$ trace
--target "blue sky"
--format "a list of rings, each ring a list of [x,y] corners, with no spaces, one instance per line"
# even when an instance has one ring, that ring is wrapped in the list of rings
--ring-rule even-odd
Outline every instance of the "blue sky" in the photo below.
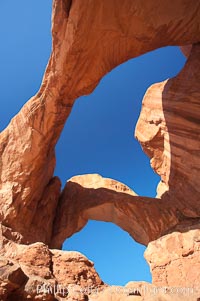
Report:
[[[167,47],[147,54],[119,66],[103,78],[99,85],[91,95],[82,97],[77,100],[70,115],[56,149],[57,157],[57,165],[55,173],[61,178],[63,185],[71,176],[88,173],[98,173],[103,176],[116,179],[128,185],[138,194],[148,196],[154,196],[159,178],[150,168],[149,160],[142,151],[140,145],[134,138],[134,130],[139,114],[143,95],[148,87],[153,83],[164,80],[177,74],[184,64],[185,59],[177,47]],[[47,0],[22,0],[18,1],[2,0],[0,4],[0,34],[1,38],[0,57],[0,71],[1,105],[0,130],[4,129],[10,120],[30,97],[36,93],[39,88],[42,78],[51,50],[51,2]],[[113,224],[100,222],[90,221],[84,229],[65,242],[64,249],[80,251],[93,261],[97,270],[104,281],[110,284],[119,284],[123,285],[129,281],[136,280],[143,280],[150,281],[151,277],[148,266],[143,258],[145,247],[138,244],[125,232]]]

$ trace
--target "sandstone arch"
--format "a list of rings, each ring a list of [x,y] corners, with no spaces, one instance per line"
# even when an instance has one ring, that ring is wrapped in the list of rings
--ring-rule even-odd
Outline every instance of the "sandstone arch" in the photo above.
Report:
[[[52,54],[39,92],[25,104],[21,111],[14,117],[10,124],[0,135],[0,152],[2,160],[1,169],[1,217],[4,233],[16,241],[31,242],[39,239],[49,244],[49,236],[46,232],[41,235],[35,228],[35,220],[41,208],[51,201],[49,208],[43,215],[42,220],[47,222],[54,214],[58,201],[60,190],[60,183],[58,179],[52,179],[55,163],[54,148],[74,101],[78,96],[91,92],[95,87],[103,75],[122,62],[151,50],[168,45],[181,45],[194,43],[199,41],[199,6],[196,0],[185,1],[177,0],[173,2],[173,10],[171,10],[171,1],[157,1],[126,0],[121,7],[120,1],[84,1],[54,0],[53,5],[52,30],[53,40]],[[49,226],[47,232],[52,233],[52,222],[48,222]],[[54,194],[53,199],[51,192],[53,188]],[[27,233],[27,227],[32,234]]]
[[[9,247],[13,245],[21,250],[15,243],[31,244],[39,241],[54,246],[60,247],[65,236],[69,236],[82,227],[88,218],[108,219],[117,223],[139,241],[145,244],[154,239],[150,244],[159,253],[161,241],[171,239],[170,232],[179,232],[179,249],[175,259],[167,261],[166,258],[154,265],[152,269],[161,269],[164,276],[162,283],[169,278],[170,273],[162,267],[169,264],[172,271],[185,257],[198,266],[200,210],[199,205],[199,130],[199,74],[200,47],[198,43],[200,39],[200,11],[199,0],[180,0],[170,1],[125,0],[121,6],[121,0],[71,0],[54,0],[53,5],[52,31],[53,39],[52,53],[39,92],[25,104],[21,111],[13,118],[9,125],[0,135],[0,150],[1,160],[0,169],[1,181],[0,185],[1,253],[9,258],[10,254]],[[162,199],[152,200],[134,195],[130,191],[113,193],[113,189],[101,188],[96,189],[80,187],[72,181],[61,194],[61,184],[59,179],[53,176],[55,164],[55,145],[76,98],[93,90],[104,75],[120,63],[154,49],[169,45],[187,45],[195,44],[185,67],[177,77],[161,84],[157,84],[149,89],[144,99],[143,110],[137,127],[136,136],[141,142],[144,149],[152,158],[152,167],[162,176],[162,186],[159,195]],[[65,204],[64,196],[74,187],[89,197],[91,193],[100,191],[104,197],[117,195],[117,201],[102,202],[99,196],[98,212],[94,209],[95,203],[85,209],[82,203],[82,211],[77,213],[75,225],[72,220],[63,233],[66,220],[63,216],[59,222],[59,211]],[[130,210],[134,228],[125,223],[126,208],[117,208],[122,202],[121,196],[131,208],[146,208],[146,211],[139,214]],[[183,246],[184,239],[193,227],[196,233],[189,242],[189,249]],[[151,125],[155,135],[147,136],[148,132],[141,129]],[[195,284],[199,283],[199,269],[194,271]],[[185,269],[186,275],[182,278],[184,284],[188,281],[187,273],[191,275],[191,270]],[[109,209],[108,216],[103,216],[103,204]],[[152,220],[152,212],[159,213],[159,220]],[[155,113],[154,103],[159,104],[159,110]],[[139,218],[145,214],[143,224]],[[158,283],[160,279],[154,278],[154,282]],[[168,232],[168,236],[158,238]],[[170,250],[173,243],[167,244]],[[73,210],[73,203],[69,210]],[[114,218],[111,212],[115,212]],[[119,211],[122,217],[120,221]]]
[[[74,177],[68,181],[61,196],[56,217],[54,224],[54,230],[51,247],[54,248],[60,248],[65,239],[69,237],[76,232],[80,231],[86,224],[88,220],[96,220],[100,221],[113,222],[127,232],[138,242],[146,245],[151,241],[156,239],[169,231],[170,227],[174,227],[179,221],[176,212],[176,208],[171,208],[170,204],[165,204],[162,200],[138,196],[133,191],[123,184],[112,179],[102,178],[100,175],[94,174],[80,176]]]

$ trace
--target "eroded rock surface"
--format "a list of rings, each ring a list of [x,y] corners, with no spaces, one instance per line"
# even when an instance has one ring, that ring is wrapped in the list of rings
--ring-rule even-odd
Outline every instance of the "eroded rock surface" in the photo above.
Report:
[[[103,285],[90,262],[82,254],[52,250],[47,245],[61,247],[63,240],[82,228],[89,219],[112,221],[130,233],[134,239],[145,244],[150,242],[146,254],[152,269],[154,283],[160,285],[183,285],[192,284],[199,285],[199,241],[195,239],[199,232],[200,213],[199,204],[200,142],[199,88],[200,76],[200,47],[198,43],[200,39],[200,6],[198,0],[175,0],[172,7],[171,1],[123,0],[123,6],[121,0],[53,0],[52,30],[53,42],[52,53],[39,92],[29,100],[0,135],[0,154],[1,158],[0,171],[1,178],[0,187],[0,282],[0,295],[3,301],[30,299],[59,300],[60,297],[51,294],[44,296],[38,295],[35,290],[38,285],[61,282],[66,285],[77,285],[76,290],[77,295],[65,296],[70,300],[115,300],[120,299],[119,295],[110,296],[105,292],[96,296],[88,296],[80,293],[80,288],[91,282],[94,287]],[[68,182],[62,194],[60,180],[53,176],[55,165],[55,146],[74,102],[77,97],[91,92],[105,74],[123,62],[157,48],[169,45],[177,45],[181,46],[195,44],[185,66],[178,76],[173,79],[152,86],[145,95],[141,114],[136,130],[136,135],[144,150],[151,157],[151,165],[160,176],[162,181],[158,188],[158,199],[152,199],[135,195],[130,189],[118,182],[94,176],[77,177]],[[172,296],[137,296],[129,295],[122,298],[137,300],[180,300]],[[181,277],[176,277],[177,270],[182,272]],[[198,300],[193,295],[190,300]],[[38,241],[43,243],[30,244]]]
[[[141,114],[136,129],[136,136],[142,145],[144,151],[148,154],[151,159],[151,166],[161,177],[161,182],[158,187],[158,197],[175,208],[180,221],[179,225],[171,229],[172,234],[162,237],[148,246],[147,251],[147,257],[148,261],[152,267],[153,277],[153,282],[158,285],[162,284],[169,285],[182,285],[187,284],[199,286],[200,282],[199,255],[199,243],[196,239],[191,229],[196,229],[195,235],[199,236],[200,209],[199,204],[200,187],[199,184],[200,162],[199,158],[200,150],[200,89],[199,85],[200,81],[200,45],[196,44],[193,48],[187,61],[182,71],[174,78],[151,86],[146,93],[143,102]],[[188,255],[185,249],[189,248]]]
[[[199,225],[192,227],[186,227],[186,224],[184,227],[180,227],[179,231],[176,231],[171,234],[162,237],[150,243],[145,253],[145,257],[150,264],[153,278],[153,282],[159,286],[163,286],[186,287],[193,287],[200,295],[200,229]]]
[[[90,287],[90,290],[96,288],[100,291],[106,286],[99,277],[94,268],[94,264],[83,255],[78,252],[71,252],[55,250],[50,250],[47,246],[42,243],[37,243],[29,245],[22,245],[7,242],[0,254],[0,296],[2,301],[6,300],[7,301],[15,300],[19,301],[26,300],[64,300],[62,298],[69,300],[87,300],[87,295],[91,292],[86,288]]]
[[[198,296],[199,296],[198,292],[188,287],[188,288],[183,289],[175,287],[161,287],[152,285],[148,283],[142,282],[131,282],[123,287],[117,286],[113,286],[105,289],[97,295],[92,294],[89,300],[92,301],[189,301],[187,300],[194,301],[199,301]]]
[[[49,233],[53,232],[52,223],[48,221],[54,218],[53,214],[58,201],[60,185],[58,179],[52,179],[55,165],[55,146],[75,99],[81,95],[89,93],[95,88],[101,78],[108,72],[121,63],[146,52],[167,45],[187,45],[200,41],[200,13],[199,4],[197,0],[174,1],[172,10],[171,1],[124,0],[122,6],[120,0],[101,0],[89,1],[53,0],[52,32],[53,40],[52,54],[40,89],[36,96],[29,100],[22,109],[13,119],[9,125],[0,135],[0,154],[2,163],[0,167],[1,183],[1,221],[5,228],[3,233],[13,240],[24,243],[31,243],[39,240],[49,244]],[[51,207],[43,218],[43,222],[48,224],[48,229],[39,232],[37,226],[37,219],[42,211],[43,204],[47,203],[48,195],[51,200]],[[52,201],[51,197],[52,184],[56,192]]]
[[[185,218],[193,223],[198,223],[200,216],[199,198],[200,192],[199,180],[200,166],[199,156],[200,152],[200,89],[199,85],[200,79],[200,44],[196,44],[193,48],[189,58],[181,72],[174,78],[154,85],[149,88],[144,96],[141,114],[136,129],[136,136],[145,151],[151,159],[151,166],[161,177],[161,182],[158,188],[158,196],[167,201],[172,201],[174,206],[178,206],[183,219]]]
[[[66,300],[71,301],[163,301],[198,301],[199,291],[192,283],[186,287],[175,287],[176,281],[170,287],[169,285],[163,286],[164,281],[160,281],[162,286],[152,284],[144,282],[131,282],[124,286],[109,286],[103,283],[94,269],[94,264],[83,255],[77,252],[55,250],[49,249],[44,243],[37,243],[29,245],[21,245],[7,241],[0,255],[0,301],[20,301],[31,300],[35,301],[39,300],[60,301]],[[192,253],[188,241],[188,237],[183,241],[174,234],[173,241],[166,236],[164,245],[162,242],[163,250],[163,255],[160,259],[160,269],[161,264],[171,264],[167,260],[167,254],[164,247],[167,243],[167,249],[170,254],[174,244],[180,244],[184,247],[181,255],[188,256]],[[148,253],[152,252],[151,257],[156,259],[158,249],[153,243]],[[193,235],[197,240],[199,237],[195,229]],[[176,262],[174,268],[180,268],[180,262]],[[178,253],[174,254],[174,263]],[[153,272],[153,274],[158,275],[159,273]],[[159,269],[157,265],[155,269]],[[156,261],[151,264],[156,264]]]
[[[88,220],[97,220],[101,221],[112,222],[119,226],[130,234],[138,242],[146,245],[151,241],[161,236],[179,223],[179,218],[176,214],[176,207],[173,207],[159,199],[138,196],[129,188],[120,182],[110,179],[103,178],[99,175],[92,174],[73,177],[68,181],[61,196],[54,224],[54,231],[52,239],[52,248],[60,248],[65,239],[69,237],[76,232],[80,231],[86,224]]]

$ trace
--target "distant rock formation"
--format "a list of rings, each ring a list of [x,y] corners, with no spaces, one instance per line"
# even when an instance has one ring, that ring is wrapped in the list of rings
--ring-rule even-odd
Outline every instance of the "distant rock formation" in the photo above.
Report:
[[[0,292],[1,300],[62,300],[53,293],[45,296],[35,293],[37,284],[46,283],[70,285],[78,285],[77,290],[81,295],[66,295],[67,300],[112,300],[106,290],[95,295],[80,293],[80,289],[86,286],[106,288],[94,269],[92,263],[79,253],[52,250],[48,247],[60,248],[65,239],[81,229],[89,219],[104,220],[114,222],[129,233],[138,242],[148,245],[145,255],[151,267],[154,285],[181,286],[191,286],[195,291],[200,285],[199,251],[200,247],[200,211],[199,202],[200,188],[199,184],[200,168],[200,85],[200,6],[197,0],[176,0],[172,1],[123,0],[123,6],[120,0],[97,0],[93,1],[53,0],[52,30],[53,43],[51,56],[39,92],[29,100],[0,135],[0,153],[1,157],[0,172],[1,177],[0,188],[0,256]],[[110,179],[104,179],[97,175],[88,175],[72,178],[61,193],[60,179],[53,176],[55,165],[55,146],[76,98],[92,91],[104,75],[123,62],[157,48],[169,45],[193,45],[191,52],[187,52],[188,60],[182,71],[174,78],[150,87],[145,95],[141,112],[136,129],[136,137],[151,160],[152,167],[161,177],[156,199],[138,196],[123,184]],[[151,300],[152,296],[142,296],[128,295],[128,300]],[[179,300],[180,296],[175,297],[169,294],[164,297],[155,296],[159,300]],[[199,300],[200,292],[196,291],[188,300]],[[113,300],[126,300],[127,296],[120,297],[116,294]]]

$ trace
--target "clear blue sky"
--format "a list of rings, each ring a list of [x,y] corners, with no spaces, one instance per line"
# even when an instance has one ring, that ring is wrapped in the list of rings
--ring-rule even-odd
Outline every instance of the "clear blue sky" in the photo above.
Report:
[[[118,67],[106,76],[92,94],[78,99],[68,120],[56,150],[57,154],[57,165],[55,173],[61,178],[63,185],[71,176],[88,173],[98,173],[103,176],[116,179],[128,185],[138,194],[148,196],[154,196],[159,178],[150,168],[149,159],[143,153],[139,144],[134,138],[133,133],[140,111],[142,98],[146,90],[151,84],[173,76],[179,72],[185,61],[183,56],[177,47],[169,47],[157,50],[130,61]],[[18,1],[2,0],[0,4],[0,35],[1,39],[0,56],[0,72],[1,104],[0,130],[3,130],[10,120],[30,97],[36,93],[40,85],[51,49],[51,37],[50,33],[51,21],[51,0],[22,0]],[[100,222],[90,221],[84,229],[65,242],[64,249],[80,251],[93,261],[97,270],[104,281],[110,284],[124,284],[132,280],[143,280],[150,281],[151,277],[148,266],[143,258],[144,247],[134,242],[128,234],[113,224]]]

